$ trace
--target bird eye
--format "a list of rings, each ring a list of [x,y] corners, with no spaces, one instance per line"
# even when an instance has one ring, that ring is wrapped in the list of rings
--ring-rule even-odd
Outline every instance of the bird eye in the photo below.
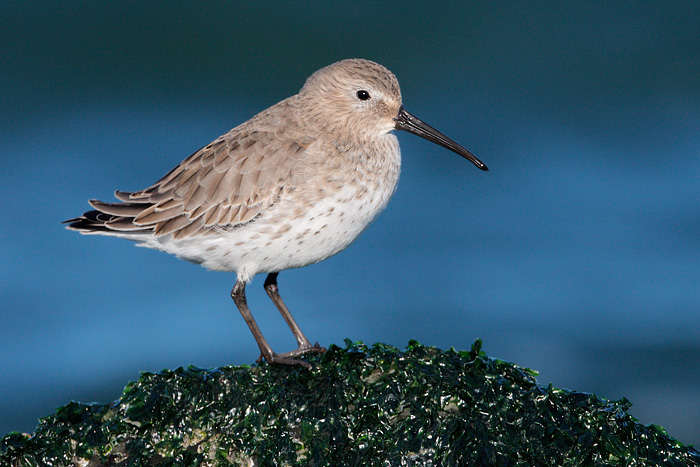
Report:
[[[363,101],[370,99],[370,93],[365,90],[358,90],[356,94],[358,99],[362,100]]]

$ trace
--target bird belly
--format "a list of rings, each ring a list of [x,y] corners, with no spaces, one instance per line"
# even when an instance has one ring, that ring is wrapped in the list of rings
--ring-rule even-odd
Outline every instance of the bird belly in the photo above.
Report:
[[[339,165],[336,160],[324,165],[324,160],[308,166],[272,206],[256,218],[246,224],[224,227],[211,234],[175,240],[170,235],[146,238],[142,245],[164,251],[212,270],[235,271],[240,281],[247,281],[259,273],[278,272],[287,269],[301,267],[321,261],[345,249],[363,232],[386,206],[396,188],[400,171],[400,153],[395,135],[388,134],[383,141],[385,146],[373,154],[353,153]]]
[[[237,272],[239,280],[247,281],[258,273],[277,272],[287,269],[301,267],[321,261],[341,251],[351,244],[371,223],[386,206],[395,189],[398,178],[398,172],[395,177],[369,189],[366,185],[348,185],[331,195],[316,199],[308,199],[301,203],[298,198],[283,199],[265,215],[247,224],[217,234],[174,241],[170,236],[152,237],[141,245],[164,251],[212,270]]]

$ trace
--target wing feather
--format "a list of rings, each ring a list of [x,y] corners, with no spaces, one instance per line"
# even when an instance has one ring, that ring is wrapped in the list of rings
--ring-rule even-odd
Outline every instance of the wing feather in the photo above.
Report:
[[[186,214],[182,214],[178,216],[161,222],[160,222],[155,225],[154,233],[156,236],[160,236],[168,234],[174,232],[183,228],[190,224],[191,220],[189,218]]]
[[[204,226],[203,219],[199,217],[184,227],[178,230],[174,231],[173,236],[176,239],[196,236],[200,235],[204,233],[203,226]]]
[[[116,191],[115,196],[124,203],[92,202],[96,209],[109,215],[102,227],[117,230],[150,231],[157,236],[172,234],[174,238],[186,238],[249,222],[257,217],[276,202],[306,149],[315,140],[306,134],[293,117],[295,102],[293,97],[272,107],[195,152],[153,185],[141,191],[131,192]]]
[[[144,209],[144,205],[139,203],[107,203],[97,200],[90,200],[89,202],[92,207],[104,213],[119,216],[134,216],[139,214]]]
[[[154,205],[145,210],[133,219],[132,221],[135,225],[146,226],[160,223],[181,215],[184,211],[183,206],[181,205],[174,206],[168,209],[162,210],[157,210],[157,205]]]

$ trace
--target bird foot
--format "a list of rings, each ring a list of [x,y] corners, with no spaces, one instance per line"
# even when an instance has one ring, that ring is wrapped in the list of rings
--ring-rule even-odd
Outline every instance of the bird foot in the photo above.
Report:
[[[314,353],[322,353],[326,352],[327,348],[321,347],[317,342],[312,346],[309,342],[308,344],[299,346],[296,350],[284,353],[279,355],[283,357],[296,357],[304,354],[313,352]]]
[[[317,353],[324,353],[327,349],[321,346],[316,342],[312,347],[310,344],[301,346],[294,351],[278,354],[273,352],[269,357],[263,354],[257,359],[257,363],[261,363],[263,359],[272,364],[283,365],[300,365],[310,370],[313,366],[307,362],[294,358],[310,352]]]

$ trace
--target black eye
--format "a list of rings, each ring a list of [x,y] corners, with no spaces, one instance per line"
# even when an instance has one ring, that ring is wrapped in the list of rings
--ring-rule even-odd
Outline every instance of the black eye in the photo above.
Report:
[[[370,99],[370,94],[365,90],[358,90],[356,94],[358,99],[365,101],[366,100]]]

